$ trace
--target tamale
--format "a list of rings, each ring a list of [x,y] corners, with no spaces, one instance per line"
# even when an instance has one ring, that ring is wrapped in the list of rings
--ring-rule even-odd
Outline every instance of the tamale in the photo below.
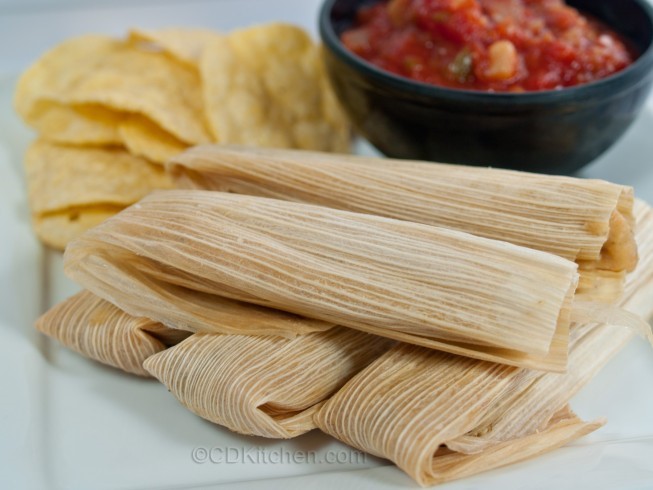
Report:
[[[315,421],[320,429],[347,444],[379,457],[390,459],[419,483],[424,485],[431,476],[430,467],[434,456],[446,441],[462,436],[478,426],[489,409],[525,375],[525,371],[518,368],[445,354],[406,344],[399,344],[357,375],[331,398],[315,415]]]
[[[178,304],[180,295],[188,306],[184,326],[179,318],[169,326],[200,331],[192,306],[203,307],[217,297],[272,308],[440,350],[498,362],[564,372],[572,301],[578,276],[573,262],[542,252],[455,231],[374,216],[276,200],[205,191],[170,191],[155,193],[96,228],[68,246],[65,256],[65,271],[72,279],[130,314],[162,321]]]
[[[134,316],[150,318],[173,329],[178,329],[196,333],[209,333],[257,335],[274,335],[290,338],[296,335],[329,329],[336,324],[307,318],[287,312],[224,298],[213,293],[216,287],[208,281],[179,269],[174,269],[143,256],[137,257],[120,249],[108,250],[97,249],[76,258],[83,261],[85,265],[83,284],[92,285],[94,293],[117,305],[123,310]]]
[[[635,273],[629,276],[626,284],[624,296],[620,303],[626,310],[639,315],[646,320],[653,318],[653,275],[653,209],[644,201],[636,200],[635,205],[636,229],[636,239],[642,251],[642,259]]]
[[[561,447],[602,427],[606,421],[584,422],[568,410],[563,409],[541,431],[513,440],[505,442],[485,451],[470,455],[459,453],[442,451],[439,455],[433,458],[430,470],[419,483],[424,486],[437,484],[469,476],[493,469],[502,467],[541,455],[547,452]]]
[[[583,423],[567,410],[566,405],[571,397],[598,372],[633,335],[631,330],[605,325],[586,325],[573,327],[569,370],[568,374],[543,373],[451,357],[410,346],[398,345],[355,376],[317,412],[314,419],[320,429],[357,448],[391,460],[422,485],[432,485],[502,466],[534,456],[563,445],[600,427],[604,422]],[[625,307],[648,318],[652,315],[653,274],[653,211],[641,203],[637,204],[637,237],[642,257],[640,267],[629,278],[623,303]]]
[[[552,253],[576,262],[580,265],[581,279],[577,293],[596,299],[612,301],[621,293],[626,272],[632,271],[637,264],[637,251],[632,230],[633,188],[602,181],[532,174],[514,171],[321,153],[293,150],[258,149],[234,146],[205,145],[193,148],[172,159],[168,167],[178,186],[232,192],[321,205],[454,229]]]
[[[65,346],[85,356],[105,364],[142,376],[150,376],[143,366],[145,359],[187,338],[190,333],[167,328],[156,322],[143,318],[132,317],[109,303],[86,291],[82,291],[57,305],[38,319],[35,327],[43,333],[55,339]]]
[[[448,447],[460,452],[475,453],[495,444],[532,433],[543,428],[555,412],[562,407],[582,388],[632,339],[634,331],[600,323],[572,327],[568,371],[564,374],[532,372],[522,379],[522,386],[517,388],[486,416],[486,421],[471,434],[447,443]],[[638,314],[649,320],[653,315],[653,210],[639,200],[636,204],[636,236],[640,251],[640,263],[636,271],[629,276],[624,297],[620,304],[627,310]]]
[[[601,426],[601,422],[585,424],[572,417],[571,425],[561,432],[558,424],[545,424],[542,432],[532,431],[517,438],[484,447],[482,451],[452,453],[442,447],[473,431],[502,398],[510,395],[523,384],[523,378],[529,376],[527,370],[435,352],[416,346],[399,344],[353,378],[320,408],[314,417],[318,428],[347,444],[376,456],[389,459],[421,485],[439,483],[459,476],[460,466],[475,462],[461,473],[470,474],[518,461],[564,444]],[[556,434],[543,435],[552,429]],[[502,457],[493,458],[498,452]]]
[[[195,334],[178,345],[151,357],[145,363],[145,368],[163,383],[185,406],[198,415],[239,433],[274,438],[290,438],[314,429],[313,415],[322,403],[350,378],[390,347],[394,343],[387,339],[340,327],[327,331],[302,335],[291,339],[266,336],[246,336],[203,334]]]

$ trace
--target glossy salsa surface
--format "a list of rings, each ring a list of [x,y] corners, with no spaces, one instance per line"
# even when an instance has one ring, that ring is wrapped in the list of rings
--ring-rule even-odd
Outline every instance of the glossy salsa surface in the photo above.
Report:
[[[560,89],[599,80],[622,70],[633,62],[636,56],[620,36],[601,23],[584,15],[561,0],[389,0],[360,9],[354,26],[342,34],[342,41],[349,50],[384,70],[422,82],[450,88],[502,92],[518,92]]]

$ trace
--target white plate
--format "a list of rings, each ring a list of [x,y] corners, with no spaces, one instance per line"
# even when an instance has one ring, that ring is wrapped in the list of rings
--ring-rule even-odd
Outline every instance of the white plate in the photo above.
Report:
[[[31,324],[42,311],[78,290],[63,276],[61,255],[43,250],[31,233],[21,165],[22,154],[32,135],[13,114],[10,103],[16,76],[0,76],[0,397],[0,488],[124,489],[225,487],[254,489],[276,487],[292,489],[339,487],[345,489],[410,488],[416,486],[408,477],[385,461],[359,455],[343,445],[316,431],[291,441],[272,441],[235,435],[187,412],[158,382],[138,379],[82,358],[35,333]],[[577,412],[587,420],[606,415],[610,422],[605,428],[573,445],[541,458],[442,486],[447,489],[551,488],[566,489],[653,488],[653,352],[641,341],[633,341],[572,403]],[[313,29],[318,1],[224,0],[210,3],[146,5],[116,8],[95,6],[57,11],[0,15],[0,75],[18,71],[43,50],[65,37],[88,31],[123,33],[129,26],[200,25],[225,29],[268,20],[288,20]],[[649,160],[653,152],[653,107],[649,108],[626,137],[612,150],[582,174],[634,185],[639,196],[653,202],[653,167]],[[228,456],[231,463],[193,462],[193,455],[202,459],[202,449],[211,450],[208,459]]]

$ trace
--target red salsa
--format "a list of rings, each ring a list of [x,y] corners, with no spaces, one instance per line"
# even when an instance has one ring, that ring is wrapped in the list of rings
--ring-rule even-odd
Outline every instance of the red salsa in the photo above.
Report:
[[[343,33],[342,41],[349,50],[377,66],[393,73],[426,83],[452,88],[504,92],[515,92],[557,89],[586,83],[604,78],[625,68],[633,62],[635,56],[620,36],[598,21],[581,14],[562,0],[391,0],[360,9],[355,26]]]

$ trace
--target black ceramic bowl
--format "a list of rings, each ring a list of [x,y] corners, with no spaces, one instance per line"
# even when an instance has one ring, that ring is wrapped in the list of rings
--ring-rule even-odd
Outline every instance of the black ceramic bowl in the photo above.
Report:
[[[414,81],[383,71],[348,51],[340,41],[340,34],[352,25],[356,12],[361,6],[377,3],[373,0],[326,0],[320,14],[320,33],[326,47],[325,55],[328,72],[337,94],[358,130],[377,148],[389,157],[418,159],[474,165],[487,165],[539,172],[569,174],[595,159],[618,140],[638,115],[649,92],[653,78],[653,10],[646,0],[568,0],[568,4],[601,20],[629,40],[640,54],[635,63],[624,70],[600,81],[561,90],[513,94],[478,92],[443,88]]]

